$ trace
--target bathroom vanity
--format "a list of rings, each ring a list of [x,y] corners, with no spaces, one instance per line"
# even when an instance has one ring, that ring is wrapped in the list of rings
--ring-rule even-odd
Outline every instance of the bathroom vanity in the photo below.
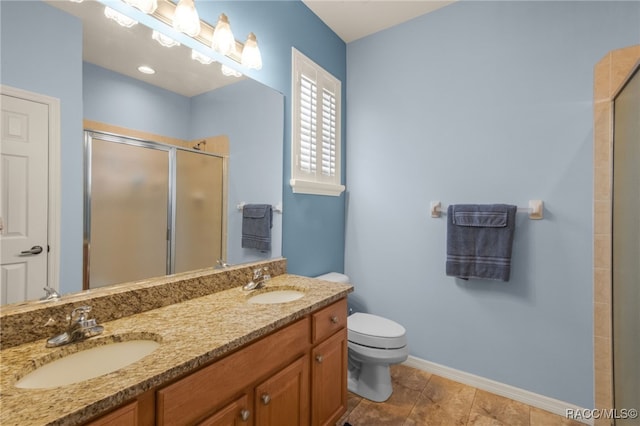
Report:
[[[43,339],[2,349],[2,386],[0,424],[178,425],[187,424],[216,425],[333,425],[345,411],[347,394],[347,312],[346,297],[352,286],[286,274],[273,277],[264,287],[249,294],[238,285],[207,295],[105,322],[98,319],[105,328],[104,334],[79,343],[57,348],[45,348]],[[139,361],[111,373],[62,387],[47,389],[20,389],[15,387],[16,381],[40,365],[73,352],[94,346],[132,339],[153,339],[160,343],[156,350]],[[305,296],[286,303],[248,303],[249,298],[257,292],[277,291],[281,289],[300,291]]]

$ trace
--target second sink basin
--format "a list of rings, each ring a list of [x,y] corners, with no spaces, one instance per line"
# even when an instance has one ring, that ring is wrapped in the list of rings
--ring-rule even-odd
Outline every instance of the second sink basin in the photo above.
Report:
[[[52,362],[43,365],[26,375],[16,383],[16,387],[30,389],[45,389],[68,385],[100,376],[123,368],[141,359],[156,350],[160,344],[153,340],[128,340],[130,341],[116,342],[91,348],[67,355]]]
[[[305,294],[304,292],[296,290],[290,289],[268,289],[265,291],[259,293],[248,298],[248,303],[257,304],[269,304],[284,303],[293,301],[302,298]]]

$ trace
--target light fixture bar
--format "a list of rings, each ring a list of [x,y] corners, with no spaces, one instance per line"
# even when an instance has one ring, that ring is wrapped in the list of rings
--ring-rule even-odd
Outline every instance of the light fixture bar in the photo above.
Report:
[[[158,8],[150,15],[171,27],[173,27],[173,16],[177,5],[169,0],[158,0]],[[214,27],[201,19],[201,28],[200,33],[192,38],[203,44],[210,49],[213,36]],[[238,63],[241,63],[241,54],[244,44],[236,40],[236,49],[227,55],[225,55]]]

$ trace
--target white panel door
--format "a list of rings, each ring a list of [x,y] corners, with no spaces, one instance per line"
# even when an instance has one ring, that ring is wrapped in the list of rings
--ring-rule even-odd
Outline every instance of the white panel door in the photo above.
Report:
[[[47,284],[47,265],[48,169],[48,125],[49,113],[47,105],[2,94],[0,134],[1,138],[0,187],[0,220],[2,228],[0,232],[1,258],[0,289],[0,304],[11,303],[38,298],[44,294],[43,289]]]

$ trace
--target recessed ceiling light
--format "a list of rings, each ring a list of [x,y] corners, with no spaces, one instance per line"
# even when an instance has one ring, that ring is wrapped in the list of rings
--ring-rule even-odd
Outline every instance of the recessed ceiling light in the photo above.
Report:
[[[138,69],[141,73],[148,74],[155,74],[155,70],[152,68],[148,66],[139,66]]]

